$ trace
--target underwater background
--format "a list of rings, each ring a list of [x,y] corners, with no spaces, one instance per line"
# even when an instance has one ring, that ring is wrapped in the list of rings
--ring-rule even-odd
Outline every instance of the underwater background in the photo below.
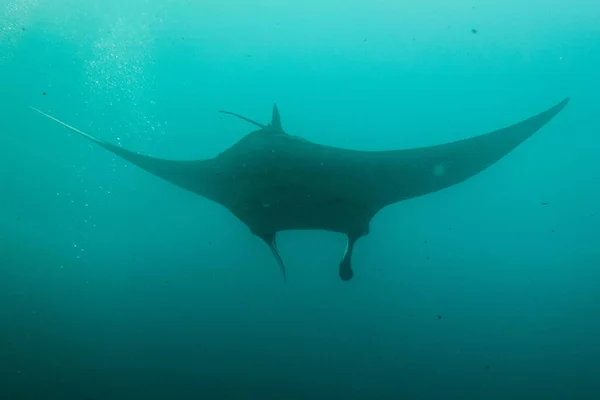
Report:
[[[600,2],[593,0],[416,1],[134,0],[0,0],[0,400],[244,399],[600,399]],[[353,149],[380,150],[426,146],[470,137],[503,127],[543,111],[568,96],[572,101],[553,121],[495,165],[460,185],[384,208],[372,221],[370,234],[356,243],[353,281],[341,282],[336,270],[346,242],[342,235],[324,231],[287,231],[278,236],[279,249],[289,271],[286,285],[268,247],[223,207],[153,177],[29,109],[33,106],[100,138],[146,154],[173,159],[212,158],[255,128],[216,111],[226,108],[267,124],[273,103],[279,106],[285,131],[319,143]]]

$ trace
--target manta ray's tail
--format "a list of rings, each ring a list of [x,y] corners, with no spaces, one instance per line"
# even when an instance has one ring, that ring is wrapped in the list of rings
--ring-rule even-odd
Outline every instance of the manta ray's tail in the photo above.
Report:
[[[272,118],[271,122],[269,126],[279,132],[283,132],[283,128],[282,126],[280,114],[278,108],[274,103],[272,111]],[[246,121],[263,129],[267,128],[268,126],[246,117],[236,113],[224,110],[219,110],[220,113],[231,115]]]
[[[140,154],[126,149],[108,142],[99,139],[72,126],[34,107],[30,106],[30,108],[61,125],[95,143],[109,151],[149,172],[162,177],[165,169],[163,164],[168,163],[176,163],[176,162],[152,157]]]
[[[100,140],[74,127],[65,123],[65,122],[61,121],[54,117],[34,107],[30,106],[31,109],[39,113],[71,130],[96,143],[104,147],[107,143]]]

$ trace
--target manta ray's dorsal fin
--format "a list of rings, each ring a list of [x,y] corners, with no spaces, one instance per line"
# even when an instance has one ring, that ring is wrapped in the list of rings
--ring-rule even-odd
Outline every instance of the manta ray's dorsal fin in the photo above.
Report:
[[[271,126],[277,131],[279,132],[283,132],[283,128],[282,127],[280,114],[278,108],[276,104],[273,105],[273,106]]]
[[[259,127],[263,129],[267,127],[265,125],[238,114],[233,112],[223,110],[219,110],[220,113],[231,115],[246,121]]]

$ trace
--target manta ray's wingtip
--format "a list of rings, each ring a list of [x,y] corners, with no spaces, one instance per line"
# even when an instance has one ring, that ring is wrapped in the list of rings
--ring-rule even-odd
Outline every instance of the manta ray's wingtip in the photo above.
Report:
[[[560,106],[564,107],[565,106],[570,102],[571,98],[568,96],[564,98],[559,104],[559,106]]]
[[[566,97],[565,97],[557,104],[552,108],[556,110],[557,110],[557,112],[561,111],[570,101],[572,99],[568,96]]]
[[[570,101],[570,97],[566,96],[565,98],[545,112],[547,116],[548,114],[552,117],[556,116],[559,113],[563,110]]]
[[[570,102],[570,97],[565,97],[559,102],[544,111],[541,112],[535,116],[529,119],[525,121],[529,122],[533,122],[534,121],[541,124],[538,129],[560,113],[566,106]],[[537,130],[536,128],[531,134]]]

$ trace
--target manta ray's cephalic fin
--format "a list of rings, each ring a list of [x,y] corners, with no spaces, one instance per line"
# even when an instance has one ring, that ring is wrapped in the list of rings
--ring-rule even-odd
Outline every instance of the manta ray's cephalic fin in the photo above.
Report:
[[[284,283],[286,283],[286,270],[285,265],[277,249],[276,242],[276,234],[266,235],[258,235],[267,245],[276,259],[279,266],[283,275]]]

